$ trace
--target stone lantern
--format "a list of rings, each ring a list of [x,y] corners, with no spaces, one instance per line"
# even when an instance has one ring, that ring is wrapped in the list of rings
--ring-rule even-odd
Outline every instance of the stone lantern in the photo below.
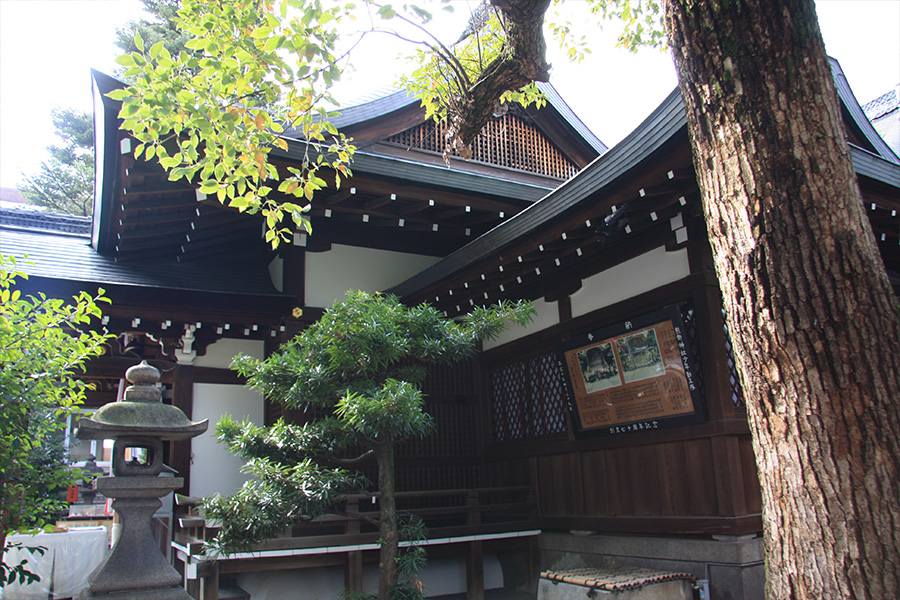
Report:
[[[112,476],[96,478],[94,489],[113,500],[112,507],[119,514],[122,524],[121,534],[111,551],[89,578],[90,589],[82,594],[82,599],[93,598],[115,600],[191,600],[181,585],[181,577],[161,552],[151,532],[151,517],[161,505],[160,498],[183,485],[183,477],[161,477],[163,441],[189,439],[207,431],[209,421],[193,422],[177,407],[162,403],[161,391],[156,385],[160,378],[160,372],[145,361],[128,369],[125,377],[133,384],[127,387],[121,400],[101,407],[91,418],[82,418],[75,436],[84,439],[114,439]]]

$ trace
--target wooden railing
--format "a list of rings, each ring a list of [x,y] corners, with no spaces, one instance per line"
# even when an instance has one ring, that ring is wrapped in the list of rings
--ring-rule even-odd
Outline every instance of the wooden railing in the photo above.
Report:
[[[213,560],[204,553],[204,541],[213,539],[217,531],[198,516],[185,516],[178,519],[173,541],[177,562],[183,563],[186,587],[196,599],[218,599],[218,577],[241,573],[318,566],[344,565],[346,587],[351,590],[362,590],[362,562],[376,559],[380,534],[372,524],[353,515],[377,519],[379,515],[379,497],[377,493],[344,496],[339,503],[335,514],[329,514],[294,528],[286,536],[270,539],[253,547],[251,551],[220,556]],[[537,508],[535,492],[530,486],[402,492],[397,493],[398,512],[415,514],[425,522],[429,537],[420,545],[441,547],[441,552],[467,555],[467,575],[470,600],[483,598],[483,578],[482,555],[484,544],[524,549],[526,583],[530,588],[537,583]]]

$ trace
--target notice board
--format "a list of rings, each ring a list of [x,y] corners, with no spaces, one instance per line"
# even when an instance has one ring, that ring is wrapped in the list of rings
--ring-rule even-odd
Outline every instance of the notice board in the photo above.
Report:
[[[578,430],[614,434],[647,431],[670,426],[701,422],[704,418],[698,375],[691,359],[690,344],[678,306],[642,315],[577,336],[559,345],[557,352],[568,382],[569,406]]]

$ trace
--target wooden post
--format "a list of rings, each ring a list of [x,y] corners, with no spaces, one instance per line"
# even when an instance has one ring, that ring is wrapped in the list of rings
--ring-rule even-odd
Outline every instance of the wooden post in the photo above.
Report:
[[[530,594],[535,594],[537,593],[540,570],[540,551],[537,536],[531,536],[527,538],[527,546],[524,552],[525,566],[524,572],[525,580],[525,590]]]
[[[525,590],[530,594],[536,594],[538,588],[540,569],[540,550],[537,536],[531,536],[527,538],[527,545],[524,552],[524,566]],[[538,519],[537,500],[536,490],[532,487],[527,494],[528,503],[533,507],[529,509],[529,521],[536,524]]]
[[[483,542],[479,541],[472,541],[468,545],[466,568],[467,586],[467,600],[484,600],[484,575]],[[480,503],[478,490],[470,490],[467,497],[467,506],[471,507],[467,520],[473,534],[477,534],[481,521],[481,514],[479,509]]]
[[[467,555],[466,571],[467,577],[467,600],[484,600],[485,596],[484,585],[483,541],[474,541],[469,543],[469,547]]]
[[[180,409],[188,418],[192,418],[193,406],[193,386],[194,374],[192,365],[176,364],[173,385],[173,405]],[[189,496],[192,447],[192,441],[188,440],[174,441],[169,442],[169,465],[177,471],[177,476],[183,478],[184,486],[178,492]]]
[[[362,552],[357,550],[346,553],[347,559],[345,573],[345,587],[352,592],[362,592],[363,586]],[[359,510],[359,499],[347,500],[345,511],[350,516],[345,525],[345,535],[355,535],[360,533],[360,521],[352,516],[360,511]]]
[[[219,568],[217,560],[206,563],[206,569],[205,576],[201,579],[202,583],[202,600],[219,600]]]

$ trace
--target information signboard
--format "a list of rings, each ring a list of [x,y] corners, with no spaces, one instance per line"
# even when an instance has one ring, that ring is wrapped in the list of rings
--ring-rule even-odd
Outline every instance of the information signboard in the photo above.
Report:
[[[668,426],[702,422],[703,413],[696,375],[690,361],[689,344],[679,309],[674,306],[644,315],[579,336],[560,345],[558,352],[568,384],[569,404],[579,431],[596,431],[611,434],[646,431]]]

